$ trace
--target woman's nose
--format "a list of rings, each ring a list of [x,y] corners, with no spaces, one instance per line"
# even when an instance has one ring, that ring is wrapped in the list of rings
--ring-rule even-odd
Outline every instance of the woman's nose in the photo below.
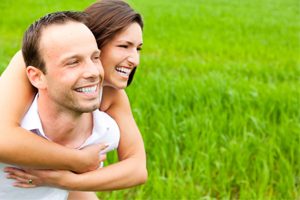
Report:
[[[138,51],[136,49],[135,52],[133,52],[129,55],[127,59],[130,65],[134,66],[134,67],[138,65],[139,65],[139,56],[140,56]]]

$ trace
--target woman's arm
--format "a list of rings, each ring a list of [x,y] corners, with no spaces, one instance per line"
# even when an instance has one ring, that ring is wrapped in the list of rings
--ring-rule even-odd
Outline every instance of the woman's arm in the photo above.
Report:
[[[117,101],[111,105],[107,111],[117,122],[121,130],[121,138],[118,150],[119,158],[119,162],[97,170],[79,174],[73,173],[69,171],[41,170],[25,170],[27,171],[9,168],[7,170],[10,178],[16,179],[16,183],[15,186],[28,188],[29,187],[34,187],[43,185],[47,185],[55,187],[58,187],[70,190],[87,191],[100,191],[121,189],[131,187],[145,182],[147,178],[146,159],[143,141],[132,115],[128,99],[126,93],[123,91],[116,92],[106,88],[104,92],[106,99],[107,95]],[[33,180],[33,184],[27,184],[29,178]]]
[[[25,71],[25,64],[20,50],[13,58],[8,66],[0,78],[0,93],[2,94],[0,100],[1,113],[0,118],[0,162],[28,166],[36,168],[59,169],[65,169],[80,172],[85,172],[95,169],[99,163],[98,153],[102,147],[98,146],[91,147],[81,151],[67,148],[57,144],[48,141],[20,127],[20,121],[32,102],[35,92],[36,92],[28,80]]]
[[[90,191],[101,191],[123,189],[144,183],[147,179],[146,157],[143,140],[132,114],[128,98],[124,90],[116,90],[110,87],[104,87],[104,97],[103,102],[106,102],[107,98],[113,101],[105,112],[106,112],[115,119],[120,129],[121,135],[118,150],[119,162],[112,164],[100,169],[81,174],[66,174],[66,178],[60,182],[61,187],[73,190]]]
[[[110,115],[114,118],[119,126],[121,134],[119,146],[118,150],[119,162],[97,170],[81,174],[68,174],[69,178],[65,178],[61,183],[63,187],[74,190],[93,191],[100,191],[120,189],[131,187],[140,184],[144,183],[147,179],[146,157],[143,140],[132,114],[128,98],[124,90],[116,90],[109,87],[104,87],[104,93],[105,95],[103,101],[105,102],[106,98],[110,98],[114,101],[106,111]]]

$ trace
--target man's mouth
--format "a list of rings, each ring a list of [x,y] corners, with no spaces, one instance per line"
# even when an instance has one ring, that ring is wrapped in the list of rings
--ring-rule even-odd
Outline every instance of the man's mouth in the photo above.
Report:
[[[88,94],[95,93],[97,89],[97,85],[89,87],[85,87],[74,89],[78,92]]]
[[[130,73],[131,73],[131,69],[124,67],[117,67],[115,68],[118,73],[122,76],[129,77]]]

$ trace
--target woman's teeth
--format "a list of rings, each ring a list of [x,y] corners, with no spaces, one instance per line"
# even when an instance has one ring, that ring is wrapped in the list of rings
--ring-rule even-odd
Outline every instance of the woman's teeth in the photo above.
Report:
[[[97,87],[98,86],[94,86],[92,87],[79,88],[75,90],[78,92],[87,93],[94,93],[96,91]]]
[[[123,67],[116,67],[116,71],[122,75],[125,76],[123,75],[128,76],[129,76],[129,75],[131,71],[131,69]]]

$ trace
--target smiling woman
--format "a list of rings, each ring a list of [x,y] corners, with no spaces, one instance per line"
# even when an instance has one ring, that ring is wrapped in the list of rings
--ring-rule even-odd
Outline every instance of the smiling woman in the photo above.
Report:
[[[101,48],[102,51],[101,56],[102,57],[101,61],[103,65],[105,73],[105,78],[104,85],[107,86],[113,87],[116,89],[121,89],[127,87],[129,77],[132,71],[136,68],[139,63],[140,57],[140,51],[142,47],[142,31],[141,26],[137,23],[131,23],[126,29],[119,33],[108,43]]]
[[[70,190],[97,191],[120,189],[134,186],[145,182],[147,178],[146,161],[143,141],[132,115],[128,98],[124,89],[132,79],[134,70],[139,63],[139,53],[142,43],[142,30],[143,24],[140,14],[136,13],[127,3],[119,0],[104,0],[92,4],[86,11],[90,16],[88,26],[96,37],[98,47],[101,51],[101,59],[104,70],[109,70],[104,80],[103,96],[99,110],[105,111],[115,119],[121,129],[121,138],[118,150],[119,162],[94,171],[89,171],[98,168],[99,160],[98,154],[102,149],[99,145],[81,150],[70,149],[51,143],[39,138],[16,126],[25,112],[25,108],[29,105],[34,95],[34,91],[25,76],[23,59],[21,54],[17,53],[4,73],[0,83],[0,92],[6,93],[5,97],[0,99],[0,105],[6,105],[11,104],[11,99],[16,99],[20,96],[25,97],[13,103],[13,107],[5,106],[1,116],[11,116],[0,121],[0,141],[7,141],[0,145],[0,161],[37,168],[65,169],[58,171],[30,170],[22,171],[11,168],[7,169],[10,177],[16,179],[15,187],[33,187],[49,185]],[[75,68],[79,65],[84,65],[86,79],[92,80],[92,84],[75,80],[71,88],[75,90],[80,100],[89,97],[93,92],[99,93],[100,89],[97,85],[101,82],[97,77],[102,71],[95,65],[98,61],[98,51],[93,48],[95,50],[87,52],[89,56],[81,56],[75,55],[76,59],[71,59],[58,71],[46,71],[45,76],[59,75],[64,80],[68,80],[72,74],[68,72],[70,68]],[[78,45],[75,41],[71,47],[75,49],[86,50],[83,45]],[[57,84],[57,90],[63,89],[62,84]],[[51,91],[52,95],[58,98],[56,91]],[[87,59],[91,67],[85,68]],[[109,17],[109,24],[104,20]],[[65,37],[61,39],[67,40],[72,39]],[[69,48],[65,44],[62,48]],[[44,155],[49,155],[46,160]],[[7,145],[12,143],[16,145]]]

